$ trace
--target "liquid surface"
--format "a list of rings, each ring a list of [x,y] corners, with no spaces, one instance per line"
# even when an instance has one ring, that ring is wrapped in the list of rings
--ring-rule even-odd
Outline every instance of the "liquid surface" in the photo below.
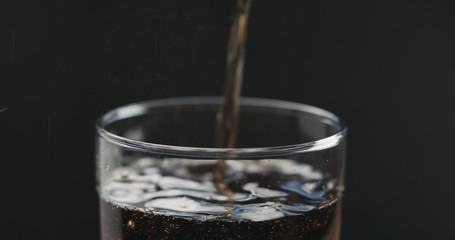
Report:
[[[121,207],[139,209],[145,212],[202,220],[264,221],[287,216],[301,215],[306,212],[332,204],[337,201],[335,182],[309,165],[297,163],[291,160],[230,160],[226,161],[226,172],[224,184],[233,192],[229,197],[220,192],[213,182],[213,169],[217,167],[217,160],[204,160],[158,159],[144,158],[128,168],[121,168],[114,171],[101,190],[103,198]]]

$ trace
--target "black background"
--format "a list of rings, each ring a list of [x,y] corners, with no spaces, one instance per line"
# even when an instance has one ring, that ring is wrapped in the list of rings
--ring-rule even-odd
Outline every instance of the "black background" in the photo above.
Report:
[[[289,100],[319,106],[340,115],[349,125],[346,189],[343,210],[342,239],[452,239],[455,223],[453,203],[455,176],[455,163],[452,155],[455,113],[455,4],[451,1],[327,1],[257,0],[252,4],[243,95]],[[104,1],[8,0],[6,4],[6,36],[2,44],[2,63],[5,67],[0,82],[0,109],[8,108],[0,113],[0,178],[1,196],[0,239],[98,239],[98,213],[94,177],[94,122],[97,116],[114,107],[141,100],[190,95],[219,95],[223,88],[226,44],[235,1],[191,0],[120,0]]]

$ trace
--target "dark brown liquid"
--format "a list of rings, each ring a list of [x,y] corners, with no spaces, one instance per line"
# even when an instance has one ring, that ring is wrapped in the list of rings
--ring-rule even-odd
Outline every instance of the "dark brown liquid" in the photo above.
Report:
[[[262,240],[271,239],[293,240],[291,239],[326,240],[337,240],[339,237],[339,226],[340,204],[337,202],[314,209],[301,215],[291,216],[264,221],[257,222],[251,221],[230,221],[210,220],[206,221],[198,220],[182,217],[177,217],[166,215],[156,214],[137,209],[117,206],[101,198],[102,236],[102,240],[134,240],[169,239],[254,239]]]
[[[242,83],[247,33],[247,28],[250,8],[252,0],[237,0],[237,10],[232,24],[227,52],[226,81],[223,103],[220,107],[216,117],[217,123],[215,141],[215,146],[219,148],[234,148],[236,141],[239,117],[239,101]],[[224,185],[226,164],[225,161],[231,157],[226,155],[226,159],[219,159],[217,168],[215,169],[214,176],[216,185],[219,191],[228,197],[233,193]]]
[[[321,172],[307,164],[284,159],[226,161],[227,171],[226,185],[233,193],[229,198],[219,193],[210,178],[211,174],[218,161],[213,160],[205,160],[194,166],[194,160],[178,159],[168,159],[165,169],[159,165],[162,159],[145,158],[135,164],[114,172],[111,178],[107,179],[101,191],[101,231],[103,240],[112,239],[241,239],[309,239],[338,240],[339,212],[341,204],[334,180],[329,178]],[[125,175],[126,170],[130,173]]]

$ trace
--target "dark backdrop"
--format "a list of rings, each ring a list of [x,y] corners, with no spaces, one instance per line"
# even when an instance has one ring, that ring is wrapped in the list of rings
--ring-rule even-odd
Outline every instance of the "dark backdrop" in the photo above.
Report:
[[[451,202],[454,196],[455,164],[452,153],[455,115],[455,4],[451,1],[329,1],[257,0],[252,5],[243,95],[291,100],[325,108],[341,116],[349,126],[346,190],[343,211],[342,239],[453,239],[454,211]],[[0,239],[98,239],[97,197],[94,184],[94,121],[98,115],[116,106],[141,100],[190,95],[220,95],[223,86],[226,43],[234,5],[234,0],[215,1],[211,0],[117,0],[107,1],[7,0],[6,9],[7,36],[2,43],[2,63],[6,67],[0,80],[0,160],[1,214]]]

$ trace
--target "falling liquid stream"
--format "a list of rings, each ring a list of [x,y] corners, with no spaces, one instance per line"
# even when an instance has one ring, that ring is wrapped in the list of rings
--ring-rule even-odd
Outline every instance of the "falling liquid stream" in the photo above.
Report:
[[[242,84],[245,59],[245,54],[247,34],[247,28],[250,9],[252,0],[238,0],[236,13],[232,23],[229,41],[227,51],[226,83],[223,102],[218,111],[216,117],[217,123],[215,141],[215,146],[221,148],[234,148],[237,136],[237,132],[239,119],[239,101]],[[215,184],[219,192],[229,197],[232,195],[232,191],[225,184],[226,161],[233,156],[227,156],[218,160],[214,175]]]

